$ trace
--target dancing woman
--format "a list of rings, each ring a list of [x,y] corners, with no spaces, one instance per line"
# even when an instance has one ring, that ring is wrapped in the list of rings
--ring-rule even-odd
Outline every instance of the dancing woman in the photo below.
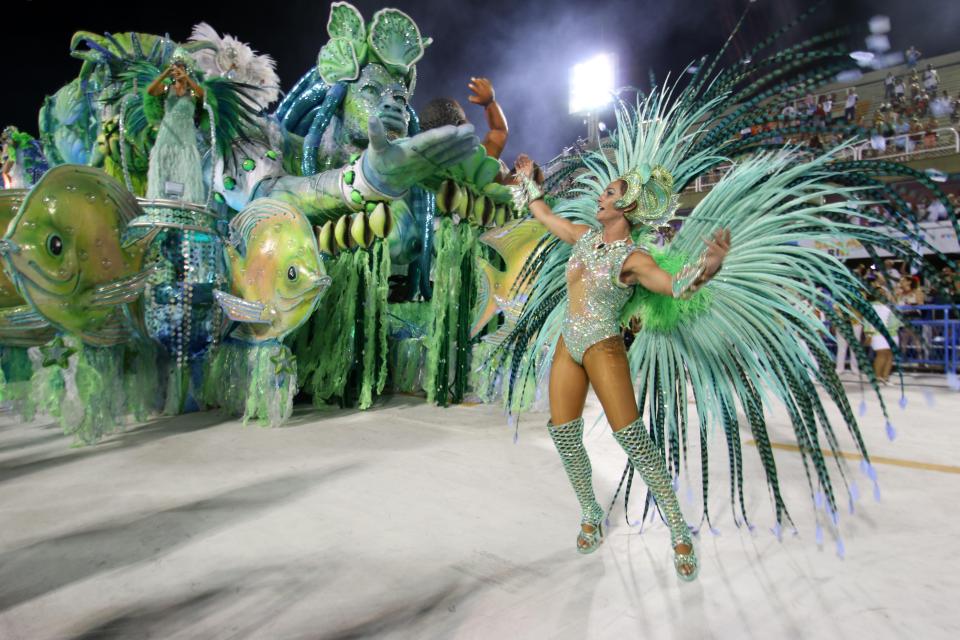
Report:
[[[147,89],[147,94],[151,97],[163,100],[163,117],[160,123],[156,141],[150,152],[147,198],[169,198],[165,190],[170,183],[177,183],[182,191],[180,198],[188,202],[202,203],[206,197],[200,153],[197,144],[197,134],[194,122],[196,112],[204,99],[204,90],[191,75],[188,55],[178,51],[169,66],[155,78]]]
[[[663,462],[644,427],[637,406],[625,347],[620,328],[620,317],[635,285],[657,294],[678,297],[690,293],[718,273],[730,242],[729,232],[716,231],[700,264],[673,276],[660,268],[648,252],[636,246],[631,239],[631,227],[644,221],[638,208],[644,181],[639,172],[631,172],[608,184],[597,201],[596,220],[601,226],[596,229],[556,215],[546,203],[533,178],[534,165],[527,156],[519,156],[516,167],[526,190],[529,210],[553,235],[574,248],[566,268],[567,301],[560,338],[551,364],[549,387],[551,421],[548,427],[582,509],[581,530],[576,541],[579,553],[592,553],[602,541],[604,511],[597,502],[592,485],[590,461],[583,443],[583,411],[589,383],[593,385],[616,439],[653,493],[670,527],[677,574],[691,581],[697,574],[697,562],[689,532]]]
[[[742,432],[746,427],[759,455],[776,518],[775,533],[794,524],[780,490],[781,475],[764,413],[780,406],[787,412],[815,511],[817,540],[828,530],[842,555],[837,486],[828,466],[838,465],[842,487],[853,502],[838,432],[825,409],[828,402],[836,405],[871,482],[876,478],[857,419],[836,372],[819,313],[849,342],[878,399],[888,435],[895,433],[866,351],[855,339],[851,317],[889,337],[883,321],[863,297],[864,283],[836,258],[816,247],[825,243],[857,241],[875,256],[887,252],[907,261],[917,257],[909,242],[938,251],[912,230],[914,218],[890,177],[910,177],[942,200],[943,192],[922,173],[895,163],[845,159],[836,151],[795,144],[776,147],[764,134],[741,140],[735,133],[756,117],[751,105],[787,89],[792,79],[764,73],[806,53],[775,51],[765,59],[758,50],[751,60],[711,74],[717,62],[705,63],[682,88],[670,83],[654,88],[633,107],[618,103],[616,126],[602,150],[583,156],[573,188],[550,187],[563,196],[547,207],[526,159],[521,159],[516,204],[535,216],[489,233],[514,280],[504,283],[489,269],[487,290],[495,292],[508,323],[490,341],[498,345],[486,373],[494,384],[501,378],[505,405],[511,413],[523,408],[528,390],[543,380],[549,362],[550,430],[583,511],[577,550],[588,554],[600,545],[604,514],[593,493],[590,463],[582,442],[582,411],[588,383],[592,384],[632,470],[639,472],[670,530],[675,566],[681,579],[692,580],[699,570],[690,535],[670,483],[691,466],[700,474],[703,506],[699,527],[712,527],[709,501],[710,453],[724,455],[730,470],[730,503],[735,524],[751,527],[746,508]],[[723,175],[687,215],[669,242],[655,243],[655,232],[674,218],[682,190],[698,178],[722,167]],[[859,225],[863,201],[884,202],[886,216],[908,241]],[[619,336],[621,326],[639,327],[628,350]],[[804,91],[818,81],[815,73],[790,91]],[[697,454],[687,448],[691,437],[700,439]],[[713,429],[724,437],[711,441]]]

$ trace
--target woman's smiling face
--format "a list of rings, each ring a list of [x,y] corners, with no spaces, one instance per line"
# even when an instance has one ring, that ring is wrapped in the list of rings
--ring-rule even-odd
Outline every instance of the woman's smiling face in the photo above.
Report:
[[[623,195],[626,188],[626,183],[622,180],[618,179],[610,183],[603,191],[598,199],[597,219],[602,223],[609,222],[614,222],[624,216],[624,209],[617,208],[616,203]]]

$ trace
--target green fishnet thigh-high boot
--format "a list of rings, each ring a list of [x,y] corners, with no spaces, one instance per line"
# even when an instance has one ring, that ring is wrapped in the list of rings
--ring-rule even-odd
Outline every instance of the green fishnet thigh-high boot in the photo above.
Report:
[[[548,422],[548,431],[559,453],[582,510],[581,530],[577,539],[577,551],[586,555],[596,550],[602,541],[602,521],[604,517],[604,511],[597,501],[594,492],[592,482],[592,467],[582,439],[584,423],[582,417],[575,420],[559,425]],[[585,525],[591,526],[593,531],[582,530]]]
[[[659,508],[665,517],[671,532],[672,545],[675,550],[674,563],[678,576],[684,580],[691,581],[696,577],[698,570],[698,562],[695,554],[689,529],[684,519],[663,460],[643,424],[642,418],[637,418],[634,422],[620,430],[613,432],[613,436],[627,454],[632,464],[653,494]],[[688,545],[691,550],[687,553],[676,552],[676,547],[682,544]]]

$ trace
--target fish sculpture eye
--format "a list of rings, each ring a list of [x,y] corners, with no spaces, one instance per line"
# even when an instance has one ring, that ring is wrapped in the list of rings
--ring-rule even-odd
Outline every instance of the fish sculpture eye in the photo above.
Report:
[[[63,240],[56,234],[51,234],[47,240],[47,248],[50,254],[56,257],[61,255],[63,251]]]
[[[297,280],[298,276],[297,270],[294,266],[290,266],[287,272],[287,276],[290,281],[293,282]]]

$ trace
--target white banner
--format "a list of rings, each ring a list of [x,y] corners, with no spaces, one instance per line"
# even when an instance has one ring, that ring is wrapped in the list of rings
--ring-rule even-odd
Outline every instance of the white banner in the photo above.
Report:
[[[948,221],[923,223],[919,224],[925,241],[944,254],[960,253],[960,244],[952,226]],[[831,242],[803,242],[805,246],[814,246],[843,260],[868,258],[869,254],[858,241],[851,239],[843,241],[839,240]],[[894,237],[906,239],[905,233],[888,227],[872,227],[873,231]],[[933,253],[929,247],[921,245],[914,248],[921,250],[924,255]],[[888,256],[892,254],[879,249],[878,256]]]

